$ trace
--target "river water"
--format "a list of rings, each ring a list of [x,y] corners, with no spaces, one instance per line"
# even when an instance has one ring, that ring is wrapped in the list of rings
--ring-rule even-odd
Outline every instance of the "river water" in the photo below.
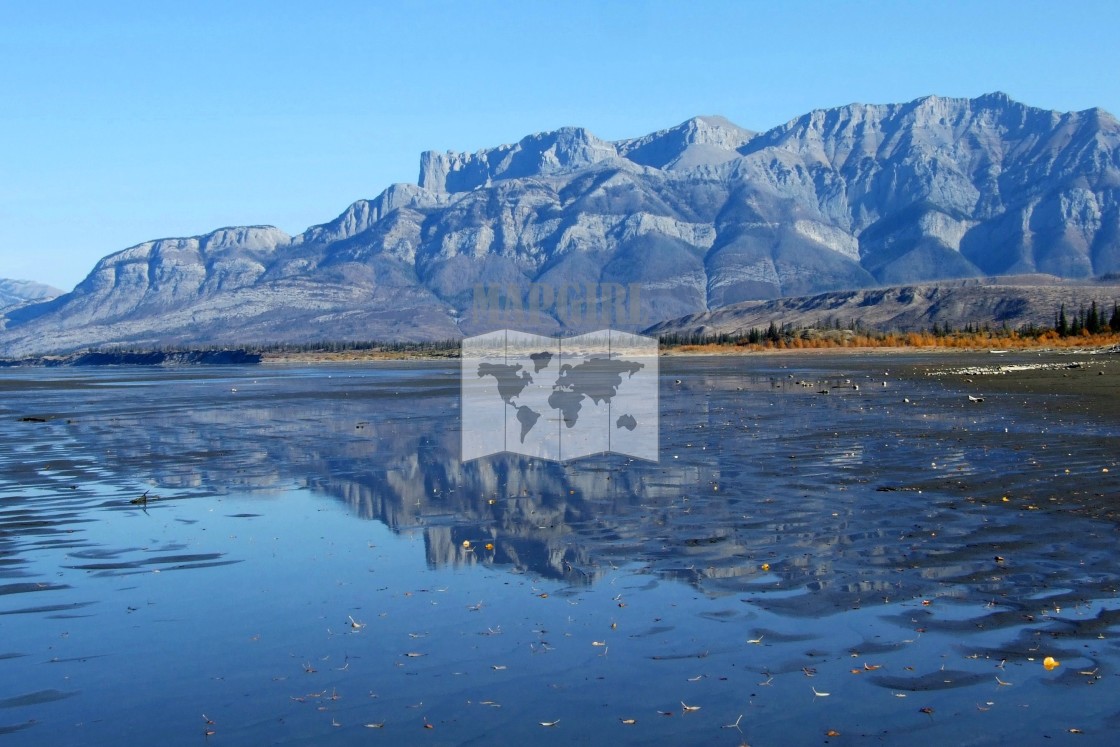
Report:
[[[1047,405],[1063,395],[993,390],[974,403],[975,383],[922,374],[947,357],[820,355],[661,360],[659,462],[600,455],[562,464],[507,455],[461,462],[458,366],[432,362],[197,368],[11,369],[0,377],[0,745],[246,744],[814,744],[857,740],[888,744],[1112,744],[1119,725],[1120,560],[1115,512],[1120,494],[1120,422],[1109,408]]]

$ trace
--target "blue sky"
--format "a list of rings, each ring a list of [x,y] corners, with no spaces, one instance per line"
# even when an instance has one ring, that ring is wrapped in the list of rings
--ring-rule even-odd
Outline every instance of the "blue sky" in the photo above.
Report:
[[[900,102],[928,94],[969,97],[999,89],[1027,104],[1065,111],[1099,106],[1120,115],[1120,2],[955,2],[370,2],[31,2],[0,1],[0,275],[74,287],[104,255],[151,238],[199,234],[226,225],[273,224],[293,234],[334,217],[355,199],[373,197],[392,182],[415,182],[421,150],[476,150],[565,125],[581,125],[608,139],[641,135],[700,114],[721,114],[749,129],[766,130],[811,109],[846,104]]]

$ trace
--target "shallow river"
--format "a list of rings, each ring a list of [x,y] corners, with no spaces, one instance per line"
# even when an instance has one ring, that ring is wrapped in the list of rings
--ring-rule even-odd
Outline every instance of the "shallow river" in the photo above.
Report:
[[[560,464],[506,455],[461,463],[458,370],[454,363],[388,363],[345,366],[147,369],[13,369],[0,375],[0,745],[609,744],[1114,744],[1120,724],[1120,556],[1114,510],[1120,498],[1120,421],[1108,407],[1049,406],[1057,395],[993,390],[972,402],[959,380],[922,375],[947,358],[825,356],[662,359],[659,463],[603,455]]]

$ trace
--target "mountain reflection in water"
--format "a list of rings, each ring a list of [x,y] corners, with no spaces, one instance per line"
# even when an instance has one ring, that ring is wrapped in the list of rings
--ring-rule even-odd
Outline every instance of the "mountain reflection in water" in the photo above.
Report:
[[[39,481],[41,489],[96,474],[118,484],[201,494],[308,486],[341,500],[360,518],[379,520],[395,531],[422,529],[430,564],[496,563],[577,583],[590,582],[615,564],[639,561],[657,575],[687,580],[712,593],[781,588],[805,592],[773,603],[794,613],[817,614],[870,600],[918,595],[932,580],[970,594],[1020,594],[1054,582],[1049,565],[1017,567],[1014,582],[991,565],[999,547],[1037,545],[1041,555],[1054,552],[1047,514],[1001,510],[1000,498],[1012,492],[1016,502],[1045,503],[1054,499],[1051,474],[1093,471],[1112,459],[1116,424],[1081,422],[1073,433],[1052,422],[1040,430],[1037,414],[998,407],[979,410],[938,382],[902,381],[869,361],[844,361],[845,369],[790,370],[785,362],[744,360],[668,361],[662,384],[661,463],[652,464],[613,455],[561,464],[506,455],[460,463],[457,371],[445,365],[419,363],[301,369],[247,369],[224,377],[219,370],[144,371],[63,375],[60,387],[29,391],[35,411],[67,446],[67,470]],[[1091,536],[1080,538],[1080,561],[1110,554],[1108,536],[1095,546]],[[1092,486],[1073,480],[1061,499],[1091,498]]]

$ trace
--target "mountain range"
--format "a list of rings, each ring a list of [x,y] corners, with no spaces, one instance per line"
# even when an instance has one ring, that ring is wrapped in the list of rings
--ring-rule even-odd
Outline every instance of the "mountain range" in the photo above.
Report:
[[[393,184],[374,199],[356,201],[333,220],[292,237],[271,226],[227,227],[202,236],[154,240],[108,255],[68,294],[0,312],[0,354],[19,355],[110,344],[144,345],[335,340],[445,340],[509,325],[544,334],[586,331],[604,319],[576,314],[559,300],[592,302],[608,288],[627,312],[607,321],[631,331],[745,302],[971,278],[1030,274],[1081,282],[1120,271],[1120,123],[1101,109],[1062,113],[1030,107],[996,92],[972,99],[929,96],[901,104],[847,106],[813,111],[763,133],[754,133],[719,117],[699,117],[640,138],[606,142],[578,126],[529,136],[516,143],[471,153],[422,153],[418,184]],[[512,318],[492,315],[494,304],[514,306]]]

